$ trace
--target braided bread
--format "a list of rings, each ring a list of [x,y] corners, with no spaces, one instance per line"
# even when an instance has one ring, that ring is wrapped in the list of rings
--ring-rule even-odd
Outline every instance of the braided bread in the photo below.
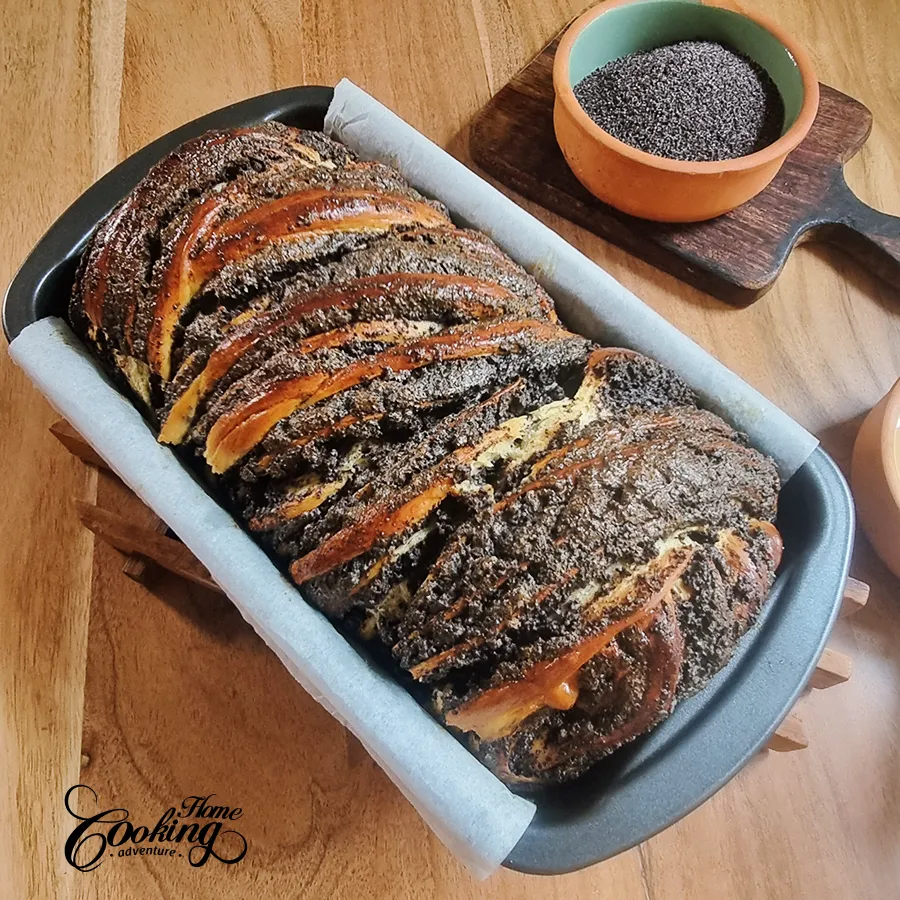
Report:
[[[363,161],[321,134],[272,124],[205,134],[162,159],[98,228],[83,254],[69,310],[72,325],[159,432],[159,436],[215,481],[222,498],[314,603],[343,628],[389,651],[401,677],[423,686],[435,715],[467,739],[474,752],[508,783],[541,784],[570,779],[666,717],[678,699],[698,690],[725,664],[764,603],[780,559],[781,541],[774,525],[779,484],[774,464],[719,418],[699,408],[691,391],[674,373],[633,351],[599,347],[563,328],[544,289],[483,234],[456,227],[443,206],[416,193],[390,166]]]

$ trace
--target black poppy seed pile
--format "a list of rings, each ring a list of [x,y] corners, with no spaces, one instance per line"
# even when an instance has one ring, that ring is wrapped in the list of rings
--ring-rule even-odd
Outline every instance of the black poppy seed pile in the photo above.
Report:
[[[615,59],[586,76],[574,88],[576,99],[595,123],[621,141],[655,155],[683,161],[714,161],[736,158],[762,149],[780,137],[784,119],[784,107],[779,91],[767,73],[748,57],[713,41],[685,41]]]

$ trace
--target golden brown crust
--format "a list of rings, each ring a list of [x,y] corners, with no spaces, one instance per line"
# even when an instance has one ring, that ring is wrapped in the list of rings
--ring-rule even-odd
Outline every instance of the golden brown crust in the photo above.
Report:
[[[587,761],[601,758],[649,730],[668,714],[674,706],[683,657],[683,641],[679,627],[675,603],[669,600],[633,627],[632,641],[639,640],[646,675],[625,716],[610,729],[591,731],[575,740],[561,740],[553,734],[551,722],[545,719],[535,728],[523,728],[493,740],[474,739],[477,751],[506,783],[525,785],[560,780],[568,772],[583,770]],[[628,681],[633,660],[627,659],[617,644],[611,643],[599,652],[611,665],[619,680]],[[573,709],[579,693],[573,690],[564,703],[554,707],[561,710]]]
[[[274,377],[265,381],[256,391],[218,419],[207,436],[205,457],[213,472],[218,474],[226,471],[253,449],[276,423],[302,406],[308,406],[381,376],[387,372],[393,373],[417,369],[437,361],[457,360],[516,351],[516,339],[532,336],[536,339],[560,338],[566,333],[555,325],[527,322],[503,322],[493,325],[436,335],[380,352],[332,372],[317,371],[287,378]],[[301,345],[297,352],[305,353]]]
[[[514,302],[510,292],[500,285],[471,277],[438,273],[402,273],[359,278],[292,299],[290,303],[256,314],[252,312],[236,327],[230,328],[210,356],[202,370],[181,393],[168,413],[161,429],[161,440],[167,443],[179,443],[186,437],[199,405],[243,355],[252,350],[270,335],[299,324],[304,318],[321,311],[339,309],[353,310],[365,301],[372,305],[388,304],[406,289],[412,288],[447,302],[462,321],[477,321],[497,316]],[[306,343],[300,341],[307,352],[316,349],[315,338],[309,338]],[[354,327],[359,328],[368,323],[357,323]]]

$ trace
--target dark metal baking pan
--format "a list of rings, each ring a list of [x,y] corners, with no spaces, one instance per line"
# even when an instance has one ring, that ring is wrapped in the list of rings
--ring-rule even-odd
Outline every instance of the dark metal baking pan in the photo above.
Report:
[[[758,624],[742,643],[735,658],[704,691],[679,706],[671,717],[647,736],[611,756],[578,781],[535,795],[538,813],[504,865],[531,873],[554,874],[589,866],[633,846],[678,820],[718,790],[763,746],[801,693],[825,644],[838,611],[851,551],[854,519],[853,506],[845,480],[830,457],[818,448],[783,489],[778,524],[785,541],[785,554],[772,595]],[[333,90],[325,87],[300,87],[271,93],[227,107],[184,125],[133,155],[85,192],[56,222],[26,260],[7,292],[3,308],[3,327],[10,341],[27,325],[48,315],[64,315],[77,259],[91,230],[134,186],[150,166],[182,142],[211,128],[234,127],[274,119],[302,127],[320,128]]]

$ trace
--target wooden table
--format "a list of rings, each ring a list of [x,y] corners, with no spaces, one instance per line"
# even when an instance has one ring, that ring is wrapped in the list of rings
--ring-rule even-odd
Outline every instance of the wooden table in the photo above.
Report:
[[[760,757],[716,797],[674,828],[612,861],[570,876],[546,880],[503,871],[486,883],[473,883],[363,754],[297,687],[292,709],[265,711],[267,682],[279,668],[245,626],[220,608],[215,620],[231,635],[221,664],[248,667],[244,684],[204,683],[208,720],[184,722],[169,758],[141,755],[142,737],[121,724],[119,773],[131,774],[117,800],[131,806],[159,780],[181,787],[165,762],[192,755],[217,778],[209,789],[239,798],[274,852],[252,852],[239,866],[196,869],[137,860],[82,875],[63,862],[62,844],[73,823],[62,808],[63,791],[79,780],[88,619],[93,590],[95,609],[141,611],[156,600],[121,575],[121,560],[76,524],[72,496],[115,498],[116,487],[72,458],[46,433],[53,412],[4,356],[0,361],[0,456],[4,463],[0,532],[0,892],[5,897],[224,897],[283,892],[284,859],[298,866],[291,893],[305,897],[653,898],[893,898],[900,889],[900,604],[898,587],[860,537],[852,573],[873,585],[868,608],[836,631],[833,646],[853,654],[856,669],[850,683],[806,701],[805,718],[813,744],[806,752]],[[476,111],[582,5],[584,0],[328,0],[218,0],[92,0],[64,3],[36,0],[0,10],[2,153],[0,280],[4,286],[39,235],[79,193],[123,156],[185,120],[246,96],[298,83],[331,83],[348,75],[436,141],[465,153],[455,136]],[[900,375],[900,298],[838,253],[800,249],[766,299],[743,311],[728,308],[539,209],[543,219],[818,435],[845,469],[860,418]],[[761,0],[755,4],[807,44],[823,80],[863,100],[875,114],[875,130],[865,150],[848,167],[848,180],[867,202],[900,213],[900,80],[896,64],[897,0],[862,0],[854,4]],[[207,738],[229,723],[229,701],[246,688],[259,719],[287,723],[302,750],[309,785],[303,810],[280,810],[277,778],[260,797],[246,796],[255,759]],[[138,683],[113,644],[100,677],[108,680],[109,709],[91,711],[111,728],[138,702],[151,713],[182,664],[180,647]],[[96,617],[90,627],[115,633],[108,617]]]

